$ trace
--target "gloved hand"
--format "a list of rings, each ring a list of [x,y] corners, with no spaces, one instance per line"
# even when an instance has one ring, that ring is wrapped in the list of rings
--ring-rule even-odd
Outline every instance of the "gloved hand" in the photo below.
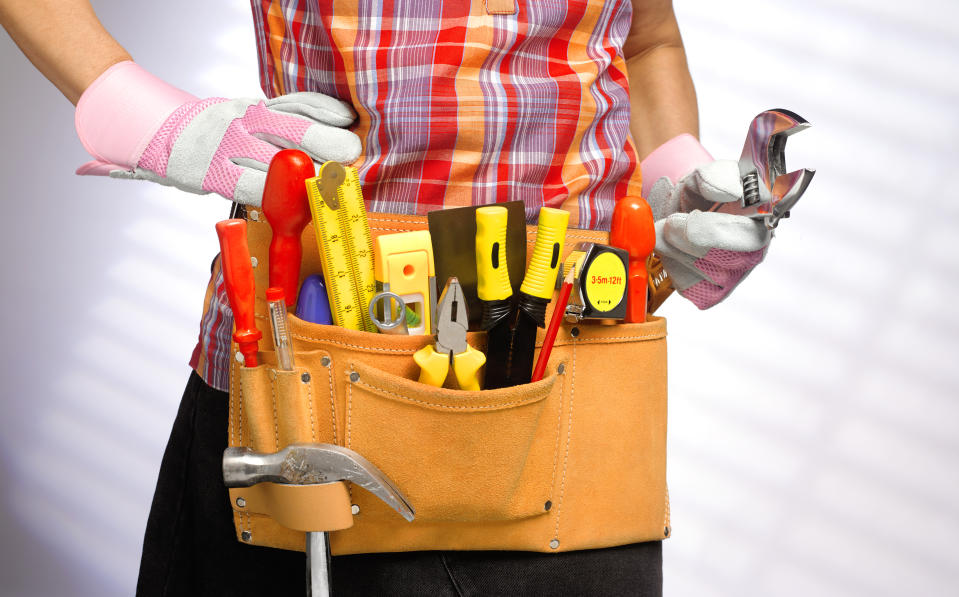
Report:
[[[214,192],[239,203],[260,206],[268,166],[274,154],[284,148],[299,148],[318,161],[336,160],[345,163],[353,162],[361,153],[361,140],[345,128],[353,122],[355,114],[347,104],[319,93],[295,93],[268,100],[211,98],[201,100],[162,81],[132,62],[124,61],[109,68],[88,87],[77,104],[76,117],[77,132],[85,148],[97,160],[80,166],[76,174],[106,175],[121,178],[149,180],[199,194]]]
[[[743,190],[737,161],[712,159],[693,137],[684,135],[665,143],[643,162],[644,187],[648,176],[660,175],[644,193],[652,209],[656,223],[656,252],[677,291],[701,309],[709,308],[724,299],[764,257],[773,234],[762,221],[735,214],[742,197]],[[670,176],[683,169],[688,171],[674,183]],[[709,211],[716,203],[721,204],[717,211]]]

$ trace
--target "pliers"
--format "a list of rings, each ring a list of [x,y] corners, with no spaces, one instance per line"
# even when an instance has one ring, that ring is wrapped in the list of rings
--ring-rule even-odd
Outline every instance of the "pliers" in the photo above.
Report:
[[[444,383],[451,367],[461,390],[480,390],[479,370],[486,362],[486,355],[467,344],[468,317],[465,297],[461,285],[456,277],[450,277],[447,282],[439,299],[437,310],[435,343],[425,346],[412,356],[421,369],[419,381],[440,388]]]

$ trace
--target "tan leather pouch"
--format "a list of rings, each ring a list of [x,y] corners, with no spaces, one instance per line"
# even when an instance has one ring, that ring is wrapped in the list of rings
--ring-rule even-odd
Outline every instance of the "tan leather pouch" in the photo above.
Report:
[[[264,332],[258,368],[246,368],[234,360],[231,371],[229,444],[269,453],[298,442],[334,443],[359,452],[390,477],[416,508],[416,519],[410,524],[368,492],[352,487],[348,495],[354,511],[352,527],[330,533],[333,554],[428,550],[524,550],[548,552],[604,547],[665,538],[669,533],[668,497],[665,480],[666,411],[666,320],[654,317],[647,323],[614,325],[582,324],[561,326],[544,380],[516,387],[471,392],[420,384],[412,354],[432,340],[428,337],[374,334],[304,322],[290,315],[297,371],[276,372],[264,302],[257,298],[257,324]],[[271,517],[268,512],[317,506],[326,498],[307,496],[309,489],[271,486],[267,497],[258,490],[230,490],[237,536],[243,542],[302,551],[305,535],[279,523],[276,519],[301,519],[286,512]],[[269,226],[250,214],[249,234],[259,295],[266,286]],[[373,234],[424,228],[425,218],[369,214]],[[311,225],[304,232],[304,275],[320,270]],[[602,233],[571,229],[566,242],[567,248],[582,240],[606,242]],[[485,352],[485,335],[471,332],[469,344]]]

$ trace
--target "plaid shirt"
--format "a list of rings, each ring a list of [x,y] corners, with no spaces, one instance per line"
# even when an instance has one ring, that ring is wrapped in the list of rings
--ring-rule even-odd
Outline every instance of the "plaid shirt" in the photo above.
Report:
[[[636,153],[629,135],[629,90],[621,48],[632,21],[631,0],[515,0],[515,14],[490,14],[485,0],[252,0],[262,89],[270,97],[298,91],[316,91],[343,99],[354,106],[359,116],[353,130],[363,140],[364,154],[356,164],[370,211],[421,215],[436,208],[524,200],[528,220],[533,224],[542,205],[569,210],[571,227],[608,229],[615,198],[640,193],[641,182]],[[232,319],[217,264],[207,295],[199,343],[191,363],[211,386],[227,389]]]

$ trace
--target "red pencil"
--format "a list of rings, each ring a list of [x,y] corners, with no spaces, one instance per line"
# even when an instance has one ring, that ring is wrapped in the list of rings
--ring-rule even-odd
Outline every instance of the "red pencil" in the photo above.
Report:
[[[563,282],[558,300],[555,304],[541,351],[531,377],[531,382],[535,382],[541,380],[545,371],[560,323],[563,319],[575,277],[575,265],[569,271]]]

